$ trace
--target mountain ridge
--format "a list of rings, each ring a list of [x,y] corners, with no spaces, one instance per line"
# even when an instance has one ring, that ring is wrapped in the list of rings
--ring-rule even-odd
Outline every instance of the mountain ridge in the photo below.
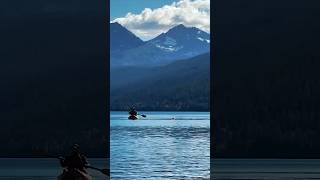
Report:
[[[112,68],[124,66],[140,66],[149,67],[160,66],[165,65],[180,59],[187,59],[204,53],[209,52],[210,46],[210,34],[207,33],[197,28],[193,27],[187,27],[181,24],[172,28],[165,33],[160,34],[160,35],[133,48],[129,48],[120,50],[121,51],[115,52],[111,47],[111,66]],[[111,37],[115,38],[116,34],[112,33],[112,26],[111,28]],[[122,26],[123,29],[125,29],[131,33],[131,32]]]
[[[111,53],[115,53],[134,48],[144,44],[144,42],[138,37],[133,33],[119,24],[120,23],[114,22],[116,23],[110,23],[110,34],[111,32],[112,36],[110,36],[110,49]]]

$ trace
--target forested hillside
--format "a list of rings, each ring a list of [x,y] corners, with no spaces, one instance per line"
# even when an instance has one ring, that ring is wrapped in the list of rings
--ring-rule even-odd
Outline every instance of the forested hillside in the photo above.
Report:
[[[320,3],[313,1],[264,1],[239,1],[225,2],[221,1],[214,3],[219,17],[215,21],[216,45],[214,67],[214,98],[213,118],[214,124],[214,138],[212,151],[213,157],[262,157],[285,158],[320,158],[320,152],[320,92],[320,58],[319,44],[320,38],[319,10]]]
[[[72,143],[78,143],[89,156],[106,156],[108,135],[106,123],[106,114],[107,90],[105,85],[106,79],[105,74],[106,70],[105,37],[105,24],[102,20],[104,15],[96,13],[94,4],[89,2],[90,6],[81,7],[75,6],[70,9],[65,4],[75,4],[71,2],[56,2],[42,1],[33,3],[37,6],[24,10],[17,2],[7,14],[2,17],[0,33],[1,40],[0,47],[0,79],[1,83],[0,94],[0,156],[8,157],[27,156],[41,156],[54,155],[68,152]],[[77,3],[86,3],[82,1]]]
[[[114,70],[114,80],[111,76],[111,110],[127,110],[131,106],[136,106],[137,109],[142,110],[149,110],[160,111],[164,110],[191,111],[209,111],[210,87],[210,54],[208,53],[186,60],[180,60],[166,66],[150,68],[140,68],[130,67],[130,68]]]

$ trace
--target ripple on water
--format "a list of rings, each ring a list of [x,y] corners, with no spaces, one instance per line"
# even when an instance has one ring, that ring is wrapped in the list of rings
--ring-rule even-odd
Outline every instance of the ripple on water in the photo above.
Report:
[[[157,126],[147,125],[139,126],[138,121],[131,126],[127,124],[123,126],[117,122],[117,126],[111,126],[111,179],[156,179],[210,179],[210,121],[206,122],[201,122],[200,126],[196,125],[198,120],[188,120],[187,125],[181,121],[175,125],[171,122],[170,126],[166,126],[166,121],[157,122]]]

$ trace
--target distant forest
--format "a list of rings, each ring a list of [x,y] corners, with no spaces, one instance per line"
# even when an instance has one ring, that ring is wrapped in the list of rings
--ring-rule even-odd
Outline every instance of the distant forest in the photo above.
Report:
[[[104,16],[97,12],[101,4],[90,3],[83,1],[63,1],[54,3],[50,1],[27,2],[28,7],[22,7],[18,2],[12,3],[6,0],[5,3],[0,2],[2,8],[9,6],[7,11],[0,11],[6,15],[2,17],[0,33],[0,78],[1,82],[0,95],[0,157],[48,157],[48,155],[62,155],[69,152],[73,143],[78,143],[83,151],[90,157],[103,157],[108,156],[108,144],[109,134],[107,126],[106,106],[108,90],[105,85],[107,79],[105,75],[106,71],[106,28],[103,22]],[[88,6],[76,7],[79,3],[89,4]],[[45,11],[50,9],[50,13]]]
[[[320,25],[319,21],[320,15],[320,2],[311,1],[271,1],[267,0],[259,1],[233,1],[229,2],[221,1],[215,3],[217,17],[215,21],[216,44],[214,66],[213,111],[214,121],[212,153],[213,157],[239,157],[246,158],[251,157],[260,158],[264,157],[277,158],[320,158],[320,53],[319,49],[320,35]]]
[[[137,110],[164,111],[209,111],[210,105],[210,54],[208,53],[186,60],[179,60],[166,66],[149,68],[144,68],[134,67],[111,70],[111,93],[110,97],[111,101],[111,110],[128,110],[131,106],[135,106]]]

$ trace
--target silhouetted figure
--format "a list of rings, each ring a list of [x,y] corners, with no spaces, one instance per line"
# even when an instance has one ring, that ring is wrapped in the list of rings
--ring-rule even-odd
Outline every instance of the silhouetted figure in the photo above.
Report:
[[[65,168],[61,176],[59,176],[59,180],[79,180],[77,179],[86,180],[91,180],[91,177],[87,174],[86,167],[89,165],[86,157],[80,152],[79,145],[75,144],[72,146],[72,150],[70,155],[65,157],[66,158],[59,157],[61,166]]]
[[[129,111],[129,115],[132,116],[137,116],[137,110],[136,112],[135,107],[131,107]]]
[[[138,114],[134,107],[132,107],[132,109],[131,107],[129,111],[129,115],[128,119],[133,120],[139,119],[138,118],[137,116]]]
[[[75,144],[72,146],[72,150],[70,155],[64,158],[60,158],[60,162],[61,166],[70,169],[77,169],[82,171],[86,173],[86,166],[88,165],[87,158],[80,152],[79,145]]]

